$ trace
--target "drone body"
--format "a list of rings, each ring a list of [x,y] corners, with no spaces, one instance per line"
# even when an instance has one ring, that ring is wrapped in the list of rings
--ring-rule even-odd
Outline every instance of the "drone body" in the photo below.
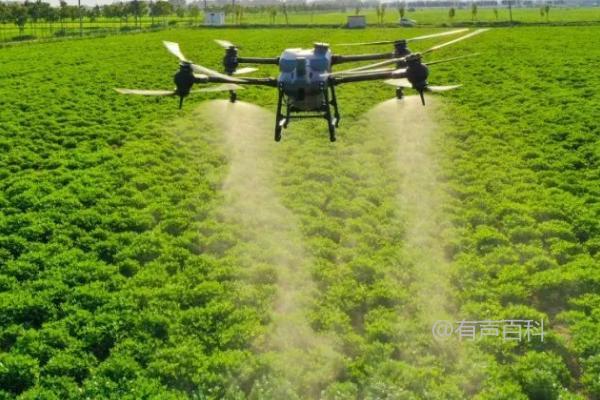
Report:
[[[248,72],[249,69],[237,69],[240,64],[268,64],[277,65],[279,69],[278,77],[265,81],[257,82],[255,78],[245,78],[248,84],[261,84],[276,87],[279,93],[275,131],[275,140],[280,141],[282,131],[289,123],[292,118],[325,118],[328,122],[331,141],[335,141],[335,128],[339,122],[339,113],[335,96],[335,91],[328,75],[331,71],[333,63],[333,56],[328,44],[322,43],[315,43],[313,49],[292,48],[284,50],[279,57],[271,58],[256,58],[240,57],[238,48],[230,42],[222,40],[215,41],[225,49],[225,55],[223,59],[224,72],[231,76],[236,74]],[[235,102],[237,98],[235,91],[230,91],[230,101]],[[285,107],[285,115],[282,114]]]
[[[216,40],[225,50],[223,61],[224,74],[191,62],[184,57],[177,43],[163,42],[168,50],[180,60],[180,70],[173,76],[176,88],[170,91],[117,89],[119,93],[158,96],[179,96],[181,108],[184,98],[191,93],[221,91],[229,91],[231,103],[237,100],[237,91],[248,85],[275,87],[278,92],[278,99],[275,126],[275,140],[279,142],[283,130],[294,118],[323,118],[327,121],[330,141],[336,141],[335,130],[341,120],[336,93],[336,87],[345,83],[379,80],[396,87],[396,95],[399,99],[403,97],[403,88],[411,88],[417,90],[425,104],[423,93],[427,91],[444,91],[454,89],[460,86],[430,86],[427,80],[429,75],[429,66],[435,64],[468,57],[462,56],[426,63],[421,62],[423,55],[478,34],[485,30],[481,29],[447,42],[433,47],[421,53],[411,53],[406,42],[456,34],[468,30],[461,29],[404,40],[371,42],[350,45],[376,45],[393,44],[392,52],[355,55],[334,55],[327,43],[315,43],[312,49],[291,48],[286,50],[278,57],[269,58],[241,57],[237,46],[227,41]],[[276,78],[240,77],[234,76],[255,72],[256,68],[237,68],[242,64],[270,64],[279,66],[279,73]],[[332,72],[334,65],[350,62],[362,62],[372,60],[385,60],[373,64],[340,71]],[[207,84],[218,83],[222,85],[192,90],[193,84]]]
[[[326,84],[327,79],[325,74],[331,71],[332,53],[327,44],[317,43],[313,49],[288,49],[283,52],[279,59],[279,65],[280,73],[278,79],[279,83],[283,89],[284,94],[288,97],[291,107],[299,111],[308,111],[319,109],[323,101],[322,87]]]

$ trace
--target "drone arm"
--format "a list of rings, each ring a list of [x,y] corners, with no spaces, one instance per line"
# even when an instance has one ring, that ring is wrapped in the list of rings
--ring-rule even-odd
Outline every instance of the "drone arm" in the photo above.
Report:
[[[271,64],[278,65],[279,63],[279,57],[271,58],[249,57],[238,57],[237,60],[239,63],[256,64]]]
[[[247,77],[249,78],[244,78],[244,81],[239,83],[241,85],[251,85],[260,86],[277,87],[278,85],[278,80],[275,78],[257,78]]]
[[[355,74],[347,76],[335,77],[330,78],[335,86],[336,85],[346,83],[351,83],[367,81],[406,78],[407,76],[406,70],[398,70],[394,71],[390,71],[371,73],[366,72],[362,74]]]
[[[332,58],[332,65],[350,62],[355,62],[377,60],[382,60],[394,58],[394,53],[376,53],[374,54],[352,55],[334,55]]]

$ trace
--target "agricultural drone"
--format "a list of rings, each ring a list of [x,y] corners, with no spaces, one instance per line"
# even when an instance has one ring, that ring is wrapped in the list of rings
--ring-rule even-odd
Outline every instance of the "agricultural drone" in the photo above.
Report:
[[[313,49],[287,49],[278,57],[269,58],[249,57],[241,57],[237,46],[225,40],[215,41],[226,50],[223,60],[224,72],[219,72],[192,62],[183,55],[178,44],[173,42],[163,42],[168,51],[179,59],[181,69],[173,76],[176,88],[172,90],[154,90],[116,89],[119,93],[152,96],[178,96],[180,109],[186,96],[193,93],[204,92],[229,91],[231,103],[237,100],[237,91],[248,85],[256,85],[276,88],[278,95],[275,126],[275,141],[280,141],[282,132],[293,118],[325,118],[328,124],[329,136],[332,142],[336,140],[335,130],[341,120],[336,93],[336,86],[347,83],[379,80],[396,87],[396,98],[401,99],[405,88],[416,89],[425,105],[424,92],[442,92],[460,87],[460,85],[444,86],[432,86],[428,84],[429,66],[465,58],[473,55],[461,56],[424,63],[423,56],[442,48],[479,34],[486,29],[478,29],[450,41],[437,45],[419,53],[412,53],[407,46],[409,42],[463,33],[469,29],[458,29],[440,33],[399,40],[344,44],[339,46],[393,45],[393,52],[355,55],[341,55],[333,54],[328,43],[315,43]],[[278,78],[238,77],[258,70],[252,67],[238,68],[239,64],[272,64],[280,66]],[[332,72],[332,66],[350,62],[360,62],[382,60],[376,63],[350,69]],[[216,83],[221,85],[192,90],[193,84],[209,84]]]

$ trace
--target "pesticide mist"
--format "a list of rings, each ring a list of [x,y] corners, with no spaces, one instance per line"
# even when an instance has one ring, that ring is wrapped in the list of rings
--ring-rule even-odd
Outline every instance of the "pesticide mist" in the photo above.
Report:
[[[222,187],[224,201],[220,212],[224,222],[239,225],[238,251],[250,280],[270,269],[276,276],[276,292],[274,296],[273,319],[265,334],[255,344],[255,350],[264,356],[273,371],[264,380],[278,382],[265,382],[265,386],[278,387],[279,393],[274,395],[316,397],[320,389],[335,379],[338,357],[331,339],[315,333],[308,323],[306,315],[310,310],[315,288],[310,275],[311,257],[303,247],[302,238],[295,216],[281,203],[273,184],[275,175],[272,152],[279,150],[268,133],[272,131],[274,117],[262,108],[243,102],[214,101],[201,106],[199,118],[210,119],[223,134],[229,166],[229,171]]]

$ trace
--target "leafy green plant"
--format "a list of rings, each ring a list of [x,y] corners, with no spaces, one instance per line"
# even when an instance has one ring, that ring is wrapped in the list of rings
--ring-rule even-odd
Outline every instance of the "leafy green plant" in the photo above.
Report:
[[[441,58],[478,51],[481,57],[431,68],[431,81],[464,83],[464,88],[438,99],[438,130],[431,147],[436,162],[436,184],[443,193],[435,237],[448,275],[448,312],[458,319],[545,318],[548,342],[515,344],[487,340],[455,349],[433,342],[421,283],[428,268],[408,244],[410,212],[400,207],[398,197],[407,184],[397,165],[398,139],[364,117],[365,111],[394,96],[389,87],[375,83],[344,87],[338,91],[345,115],[336,147],[327,145],[321,121],[293,124],[280,146],[266,147],[273,166],[269,187],[295,221],[305,271],[315,284],[303,316],[316,334],[331,337],[341,356],[331,379],[306,395],[275,367],[274,354],[258,351],[271,327],[288,242],[256,243],[264,232],[223,216],[223,192],[231,149],[224,145],[220,128],[195,113],[203,98],[191,97],[181,112],[170,99],[136,99],[113,94],[112,87],[169,87],[177,65],[159,44],[162,39],[180,41],[191,58],[218,69],[222,51],[192,44],[224,37],[243,46],[246,53],[278,54],[285,47],[305,46],[321,36],[337,43],[357,40],[355,33],[337,29],[231,30],[192,29],[43,44],[47,57],[39,57],[39,46],[14,46],[0,51],[0,387],[5,398],[77,398],[77,392],[88,398],[262,398],[361,397],[517,399],[598,396],[598,258],[600,227],[597,200],[597,78],[583,61],[598,57],[597,26],[495,29],[440,54]],[[239,94],[243,100],[272,108],[274,93],[252,88]],[[361,40],[397,39],[397,30],[371,29],[360,32]],[[569,46],[544,39],[549,36],[569,37]],[[494,18],[490,10],[480,9],[477,19]],[[418,10],[414,18],[439,18]],[[270,18],[269,11],[244,18]],[[265,67],[259,74],[272,75],[278,71]],[[406,29],[407,37],[427,33]],[[419,51],[431,44],[414,44]],[[318,14],[314,19],[338,17]]]

